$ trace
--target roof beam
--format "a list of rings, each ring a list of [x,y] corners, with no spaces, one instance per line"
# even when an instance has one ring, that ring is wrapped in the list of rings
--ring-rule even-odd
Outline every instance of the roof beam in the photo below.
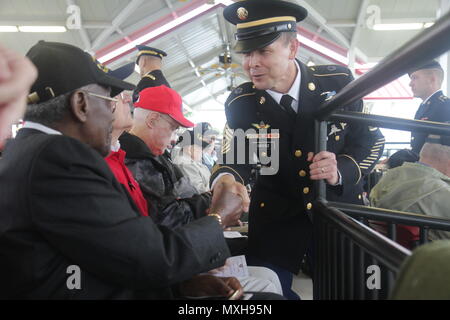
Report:
[[[207,91],[212,98],[215,99],[207,86],[198,70],[197,66],[196,65],[190,56],[190,55],[184,44],[177,33],[174,37],[179,46],[183,51],[185,55],[187,58],[189,64],[193,70],[195,74],[199,79],[200,82]],[[165,2],[168,7],[169,8],[174,19],[178,19],[178,16],[169,0],[165,0]]]
[[[231,39],[227,28],[224,21],[223,15],[219,13],[219,9],[216,9],[217,18],[220,32],[222,38],[222,42],[226,45],[228,50],[231,51],[231,48],[228,46],[231,46]]]
[[[132,0],[113,20],[111,23],[112,26],[106,29],[93,41],[92,48],[94,49],[98,49],[108,37],[112,35],[129,16],[145,1],[143,0]]]
[[[216,99],[211,92],[207,87],[209,85],[222,78],[220,77],[211,77],[204,80],[203,79],[204,84],[197,82],[185,87],[178,91],[178,93],[182,96],[193,92],[204,87],[208,90],[209,96],[211,98],[215,100]]]
[[[369,4],[370,0],[363,0],[360,6],[358,15],[355,28],[354,28],[350,44],[349,53],[348,51],[349,66],[350,70],[354,73],[354,69],[356,57],[356,52],[357,42],[358,42],[361,31],[364,26],[365,19],[367,7]]]
[[[182,91],[189,86],[190,87],[192,87],[192,84],[198,85],[198,77],[194,74],[193,74],[183,78],[181,78],[172,82],[170,82],[173,88],[179,88],[175,90],[180,91]],[[202,78],[202,81],[209,84],[209,80],[213,79],[217,79],[220,78],[212,74],[208,74]]]
[[[220,90],[213,93],[213,94],[216,98],[222,94],[228,91],[228,87],[227,87]],[[195,105],[201,105],[206,102],[211,98],[207,97],[197,101],[194,101]],[[204,109],[201,109],[197,108],[198,111],[204,111]]]
[[[341,33],[332,27],[327,24],[327,20],[316,10],[304,0],[296,0],[295,2],[300,5],[304,7],[308,11],[308,15],[317,23],[328,33],[346,48],[348,49],[350,48],[350,44],[349,40],[344,37]],[[357,54],[362,60],[367,61],[367,57],[362,51],[357,48],[355,48]]]
[[[218,56],[221,52],[223,52],[222,48],[216,47],[208,51],[197,57],[192,59],[195,65],[202,65],[212,60]],[[178,76],[181,71],[180,69],[180,65],[177,65],[169,69],[165,69],[165,74],[168,78],[172,78],[176,76]]]
[[[190,56],[190,55],[185,46],[178,35],[175,35],[176,42],[177,42],[180,47],[183,51],[190,65],[194,71],[195,74],[198,78],[203,87],[206,89],[211,97],[211,98],[215,99],[202,77],[202,76],[198,70],[197,66],[196,65]]]

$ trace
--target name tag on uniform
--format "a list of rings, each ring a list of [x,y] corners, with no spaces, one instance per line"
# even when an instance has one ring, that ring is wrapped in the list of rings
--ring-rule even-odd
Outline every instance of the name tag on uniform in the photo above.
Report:
[[[260,133],[258,134],[248,134],[246,135],[247,139],[280,139],[280,134],[278,133],[263,133],[265,134]]]

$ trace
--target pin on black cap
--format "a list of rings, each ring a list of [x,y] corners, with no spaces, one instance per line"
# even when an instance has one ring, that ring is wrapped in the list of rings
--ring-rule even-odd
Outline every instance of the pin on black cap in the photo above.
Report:
[[[90,55],[79,48],[65,43],[40,41],[30,49],[26,55],[38,69],[38,78],[32,86],[28,98],[28,103],[33,104],[45,102],[55,97],[62,95],[90,84],[97,84],[107,88],[111,88],[111,97],[115,96],[124,90],[132,90],[135,86],[131,84],[109,75],[100,69]]]
[[[142,45],[137,45],[136,47],[138,50],[139,51],[137,56],[136,63],[137,64],[139,64],[139,58],[144,55],[147,55],[157,57],[161,59],[166,56],[167,56],[167,53],[159,49]]]
[[[92,57],[98,68],[100,69],[104,72],[113,77],[117,78],[121,80],[124,80],[130,76],[134,71],[135,66],[134,62],[131,62],[124,65],[114,70],[110,69],[101,63],[93,57]]]
[[[237,31],[235,35],[237,42],[234,50],[239,53],[245,53],[268,46],[279,38],[282,32],[296,32],[297,28],[296,23],[306,18],[308,10],[298,5],[290,2],[274,0],[247,0],[245,1],[239,1],[226,7],[223,13],[225,19],[237,27]]]

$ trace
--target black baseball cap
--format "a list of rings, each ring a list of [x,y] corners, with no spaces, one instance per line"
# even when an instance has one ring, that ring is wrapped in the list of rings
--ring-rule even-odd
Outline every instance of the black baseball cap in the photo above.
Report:
[[[197,131],[191,130],[186,130],[178,139],[177,144],[181,147],[183,147],[193,145],[197,145],[202,147],[203,150],[205,148],[210,144],[203,140],[203,138],[202,134],[195,132]]]
[[[237,31],[235,35],[237,42],[234,50],[239,53],[245,53],[262,48],[269,45],[278,39],[282,32],[296,32],[297,28],[296,23],[306,18],[307,14],[307,10],[301,6],[291,2],[274,0],[248,0],[244,1],[239,1],[228,6],[224,9],[223,14],[225,19],[237,27]]]
[[[412,151],[408,149],[403,149],[398,151],[391,156],[389,158],[387,162],[389,168],[395,168],[400,166],[405,162],[416,162],[419,160],[419,156],[415,153]]]
[[[96,64],[99,69],[111,76],[117,78],[121,80],[124,80],[130,76],[134,71],[135,66],[133,62],[128,63],[114,70],[110,69],[93,57],[92,58]]]
[[[197,123],[194,129],[194,130],[198,131],[197,130],[201,132],[202,135],[208,134],[211,135],[218,134],[219,132],[213,129],[210,123],[206,122],[199,122],[201,123]]]
[[[33,104],[45,102],[53,98],[80,88],[90,84],[97,84],[111,89],[110,97],[114,97],[124,90],[134,90],[134,85],[109,75],[100,69],[90,55],[79,48],[70,44],[54,42],[40,41],[30,49],[26,55],[34,64],[38,70],[38,78],[32,86],[28,98],[28,103]]]

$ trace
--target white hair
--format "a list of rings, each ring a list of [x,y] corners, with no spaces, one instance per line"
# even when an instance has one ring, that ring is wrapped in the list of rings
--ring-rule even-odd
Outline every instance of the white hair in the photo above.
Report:
[[[437,170],[450,177],[450,147],[445,145],[430,143],[426,142],[422,148],[420,154],[420,161],[424,163],[429,165]]]
[[[135,108],[134,111],[133,116],[135,121],[144,121],[151,111],[146,109],[140,108]]]
[[[449,161],[450,159],[450,147],[445,145],[430,143],[428,143],[428,142],[424,144],[420,153],[420,156],[423,157],[433,158],[434,160],[438,162],[445,161]]]

